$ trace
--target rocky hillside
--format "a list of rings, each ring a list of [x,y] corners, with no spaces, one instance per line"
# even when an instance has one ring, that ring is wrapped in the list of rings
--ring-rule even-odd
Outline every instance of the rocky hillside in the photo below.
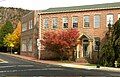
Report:
[[[26,10],[19,8],[10,8],[0,7],[0,24],[4,24],[7,20],[11,21],[15,26],[18,22],[19,19],[20,21],[21,17],[30,12],[30,10]]]

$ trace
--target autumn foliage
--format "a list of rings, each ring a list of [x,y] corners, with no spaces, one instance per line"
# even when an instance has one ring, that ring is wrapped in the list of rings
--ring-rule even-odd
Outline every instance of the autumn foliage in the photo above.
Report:
[[[70,29],[66,30],[55,30],[57,31],[53,30],[45,32],[43,39],[44,40],[41,40],[42,45],[46,46],[45,47],[45,50],[48,51],[56,52],[60,57],[62,60],[64,56],[65,57],[68,59],[70,56],[70,54],[68,53],[74,52],[73,49],[74,46],[76,46],[76,42],[78,37],[79,37],[79,31],[75,29]]]
[[[14,33],[11,33],[7,34],[4,38],[4,43],[8,48],[11,47],[11,44],[13,48],[18,49],[20,45],[20,41],[21,29],[21,23],[20,20],[16,28],[13,32]]]

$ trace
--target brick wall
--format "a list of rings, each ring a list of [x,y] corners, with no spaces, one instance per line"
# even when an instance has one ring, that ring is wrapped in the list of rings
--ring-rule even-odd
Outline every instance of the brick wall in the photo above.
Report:
[[[41,24],[40,24],[42,28],[41,31],[42,29],[41,33],[42,31],[42,38],[44,35],[43,36],[44,32],[48,31],[49,30],[57,30],[61,29],[65,30],[62,28],[62,18],[64,17],[68,17],[68,26],[70,30],[72,27],[72,17],[77,16],[78,18],[78,30],[80,31],[80,35],[85,34],[86,34],[92,38],[94,41],[94,37],[100,37],[101,40],[104,40],[106,32],[107,32],[108,28],[106,26],[106,21],[107,23],[106,18],[107,14],[113,14],[114,18],[114,23],[116,22],[118,18],[118,14],[120,14],[120,9],[113,9],[109,10],[102,10],[86,11],[75,12],[63,13],[55,13],[49,14],[51,13],[46,14],[48,13],[44,14],[41,14]],[[84,20],[83,19],[84,15],[89,15],[90,17],[90,27],[88,28],[84,28],[83,25],[84,25],[83,22]],[[98,28],[94,28],[94,17],[96,14],[100,15],[100,27]],[[52,29],[52,21],[53,17],[57,17],[58,19],[58,28],[56,29]],[[48,29],[44,29],[43,20],[43,19],[47,18],[48,18],[49,22],[48,25],[49,23],[49,27]],[[92,56],[93,54],[93,59],[96,60],[97,56],[96,57],[97,53],[96,51],[95,53],[93,49],[93,53]]]
[[[36,33],[35,28],[35,26],[38,26],[37,22],[36,18],[37,20],[36,16],[37,18],[38,14],[36,11],[33,11],[29,13],[24,16],[23,16],[22,20],[22,24],[25,23],[27,23],[27,30],[22,32],[21,33],[21,43],[24,39],[25,40],[28,42],[29,39],[32,39],[32,51],[28,51],[28,49],[25,51],[21,51],[20,54],[23,55],[28,56],[35,57],[37,45],[36,47],[36,40],[38,37],[38,33]],[[32,20],[32,29],[29,29],[29,21]],[[22,47],[22,46],[21,45],[21,47]],[[28,46],[27,45],[27,47],[28,47]]]
[[[40,16],[39,23],[38,28],[39,26],[39,38],[42,33],[42,37],[44,36],[44,32],[51,30],[58,30],[60,29],[65,30],[62,27],[63,21],[62,23],[62,18],[64,17],[68,17],[68,28],[71,29],[72,27],[72,17],[77,16],[78,18],[78,30],[80,31],[80,35],[85,34],[92,38],[94,42],[94,37],[100,37],[101,40],[104,40],[106,32],[107,32],[108,28],[106,26],[106,21],[107,23],[106,18],[107,14],[113,14],[114,16],[114,22],[116,22],[118,18],[118,14],[120,14],[120,9],[112,9],[110,10],[100,10],[82,11],[76,12],[60,13],[55,13],[49,14],[51,13],[42,14],[38,15]],[[31,52],[25,51],[27,52],[21,51],[22,56],[23,55],[30,56],[34,57],[35,55],[34,56],[36,48],[35,46],[35,42],[37,34],[35,36],[34,31],[34,29],[30,29],[32,30],[28,30],[24,32],[22,32],[21,37],[21,42],[23,38],[24,39],[33,38],[33,48],[32,52]],[[29,20],[32,19],[34,20],[34,27],[36,22],[36,17],[35,19],[37,13],[31,13],[23,17],[22,21],[24,22],[22,23],[27,22],[27,24]],[[56,54],[51,52],[47,52],[43,50],[41,52],[41,59],[48,59],[56,57]],[[88,28],[84,28],[83,25],[84,25],[83,20],[84,22],[83,18],[85,15],[89,15],[90,17],[90,27]],[[98,28],[94,28],[94,17],[96,14],[100,15],[100,27]],[[53,29],[52,26],[52,19],[55,17],[59,18],[58,19],[58,27],[57,29]],[[44,29],[43,23],[43,19],[46,19],[44,18],[48,18],[49,22],[49,24],[48,22],[49,27],[48,29]],[[93,60],[96,60],[97,56],[96,57],[97,53],[98,52],[94,52],[94,49],[92,53],[93,57]],[[40,25],[41,27],[41,34],[40,31]]]

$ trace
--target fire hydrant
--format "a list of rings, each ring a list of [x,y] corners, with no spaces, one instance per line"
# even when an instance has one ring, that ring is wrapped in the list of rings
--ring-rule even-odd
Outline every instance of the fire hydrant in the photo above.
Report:
[[[116,60],[115,63],[114,62],[116,69],[118,64]]]

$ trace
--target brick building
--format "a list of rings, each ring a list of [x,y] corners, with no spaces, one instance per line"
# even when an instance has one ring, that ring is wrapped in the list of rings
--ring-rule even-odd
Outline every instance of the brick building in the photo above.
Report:
[[[79,42],[77,46],[76,47],[76,53],[77,57],[76,57],[78,61],[85,59],[88,60],[96,60],[97,56],[97,47],[95,43],[96,41],[100,41],[102,43],[105,37],[106,33],[108,30],[108,24],[110,23],[112,26],[120,17],[120,2],[115,3],[100,4],[92,5],[79,6],[71,7],[64,7],[54,8],[50,8],[39,13],[39,39],[42,39],[43,33],[48,30],[56,30],[60,29],[64,30],[65,29],[69,29],[74,28],[79,30],[80,31],[80,35],[78,39],[76,40]],[[51,56],[50,55],[50,53],[44,52],[41,50],[39,50],[39,56],[41,56],[41,59],[46,56],[47,57]],[[40,44],[39,47],[40,48],[42,48]],[[54,54],[51,55],[54,56]]]
[[[35,44],[37,44],[36,40],[38,39],[38,15],[39,11],[33,11],[29,13],[22,17],[22,24],[21,39],[21,53],[19,54],[29,56],[34,57],[32,56],[36,57],[38,52],[37,51],[37,45]]]

